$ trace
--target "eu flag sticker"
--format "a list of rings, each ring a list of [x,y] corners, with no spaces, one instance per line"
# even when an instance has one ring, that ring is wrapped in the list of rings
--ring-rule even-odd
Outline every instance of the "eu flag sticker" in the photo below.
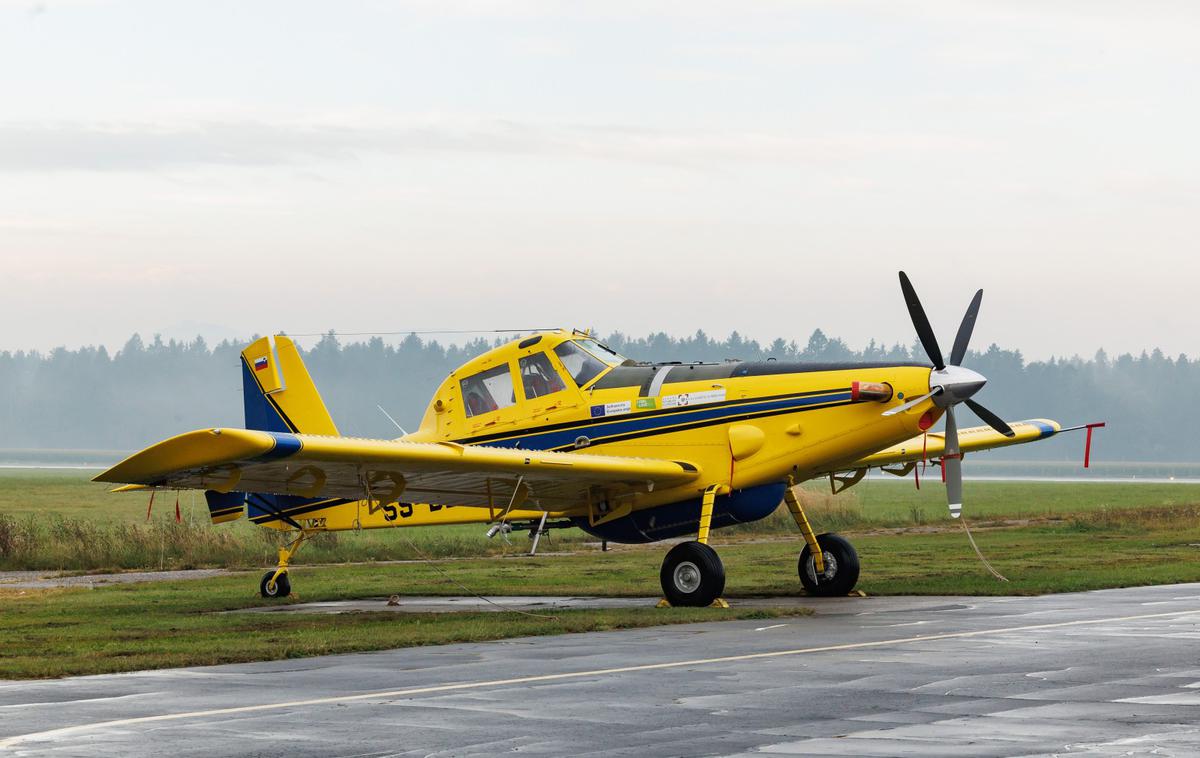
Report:
[[[594,418],[599,417],[603,417],[605,414],[605,405],[594,405],[590,407],[590,415]]]

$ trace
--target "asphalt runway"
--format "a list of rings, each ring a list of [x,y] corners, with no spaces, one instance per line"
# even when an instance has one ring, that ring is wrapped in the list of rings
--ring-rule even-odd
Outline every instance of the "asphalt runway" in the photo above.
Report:
[[[0,754],[222,756],[227,755],[346,756],[490,755],[511,752],[533,755],[814,755],[859,756],[1200,755],[1200,585],[1177,585],[1029,598],[883,598],[811,600],[819,615],[806,618],[716,623],[423,648],[276,662],[0,684]]]

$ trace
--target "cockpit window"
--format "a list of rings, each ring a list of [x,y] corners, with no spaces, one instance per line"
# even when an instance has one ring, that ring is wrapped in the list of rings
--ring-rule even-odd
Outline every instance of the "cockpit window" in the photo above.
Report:
[[[540,352],[519,359],[519,367],[526,399],[533,399],[564,390],[565,386],[557,371],[553,367],[547,354]]]
[[[567,341],[554,348],[556,353],[577,385],[583,387],[609,366],[600,360],[589,351],[584,349],[575,341]],[[578,341],[585,344],[591,341]]]
[[[472,417],[514,405],[515,403],[514,388],[508,364],[506,363],[461,380],[460,385],[467,417]]]

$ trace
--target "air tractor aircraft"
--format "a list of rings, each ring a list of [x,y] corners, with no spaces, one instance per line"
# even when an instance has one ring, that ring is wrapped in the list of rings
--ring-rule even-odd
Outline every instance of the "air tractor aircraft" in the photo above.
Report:
[[[1064,430],[1053,420],[1006,422],[972,399],[987,379],[962,365],[980,305],[982,289],[972,299],[946,361],[908,277],[901,271],[900,282],[913,324],[932,365],[917,363],[791,363],[776,361],[707,363],[641,363],[625,359],[584,333],[562,330],[539,332],[484,353],[451,373],[436,390],[418,430],[393,440],[341,437],[291,340],[283,335],[259,339],[241,353],[246,429],[208,427],[153,444],[96,477],[97,481],[130,485],[117,489],[203,489],[214,524],[241,518],[288,533],[276,567],[264,575],[259,589],[265,598],[289,595],[288,562],[308,536],[327,531],[457,523],[546,523],[546,517],[614,543],[644,543],[693,535],[667,551],[660,573],[663,594],[672,606],[706,606],[720,599],[726,582],[722,561],[708,542],[712,529],[763,519],[785,502],[805,542],[798,564],[799,581],[811,594],[844,595],[856,587],[860,562],[850,542],[835,534],[815,534],[792,485],[825,475],[844,489],[859,481],[871,466],[904,476],[926,456],[941,463],[951,516],[961,513],[963,453],[1047,438]],[[958,430],[954,408],[965,402],[988,426]],[[927,431],[944,415],[945,432]]]

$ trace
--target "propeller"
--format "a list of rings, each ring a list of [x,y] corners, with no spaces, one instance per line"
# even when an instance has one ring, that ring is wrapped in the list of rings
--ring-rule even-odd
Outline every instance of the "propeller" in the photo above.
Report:
[[[954,406],[964,403],[987,424],[1006,437],[1015,437],[1015,431],[997,415],[971,398],[988,382],[985,377],[960,365],[966,355],[981,304],[983,293],[982,288],[975,293],[960,324],[947,365],[924,309],[908,276],[902,270],[899,274],[901,287],[910,316],[919,339],[934,367],[930,375],[930,392],[884,412],[885,416],[896,415],[929,399],[946,411],[945,444],[942,464],[946,482],[949,511],[952,518],[957,518],[961,515],[962,491],[961,454]]]

